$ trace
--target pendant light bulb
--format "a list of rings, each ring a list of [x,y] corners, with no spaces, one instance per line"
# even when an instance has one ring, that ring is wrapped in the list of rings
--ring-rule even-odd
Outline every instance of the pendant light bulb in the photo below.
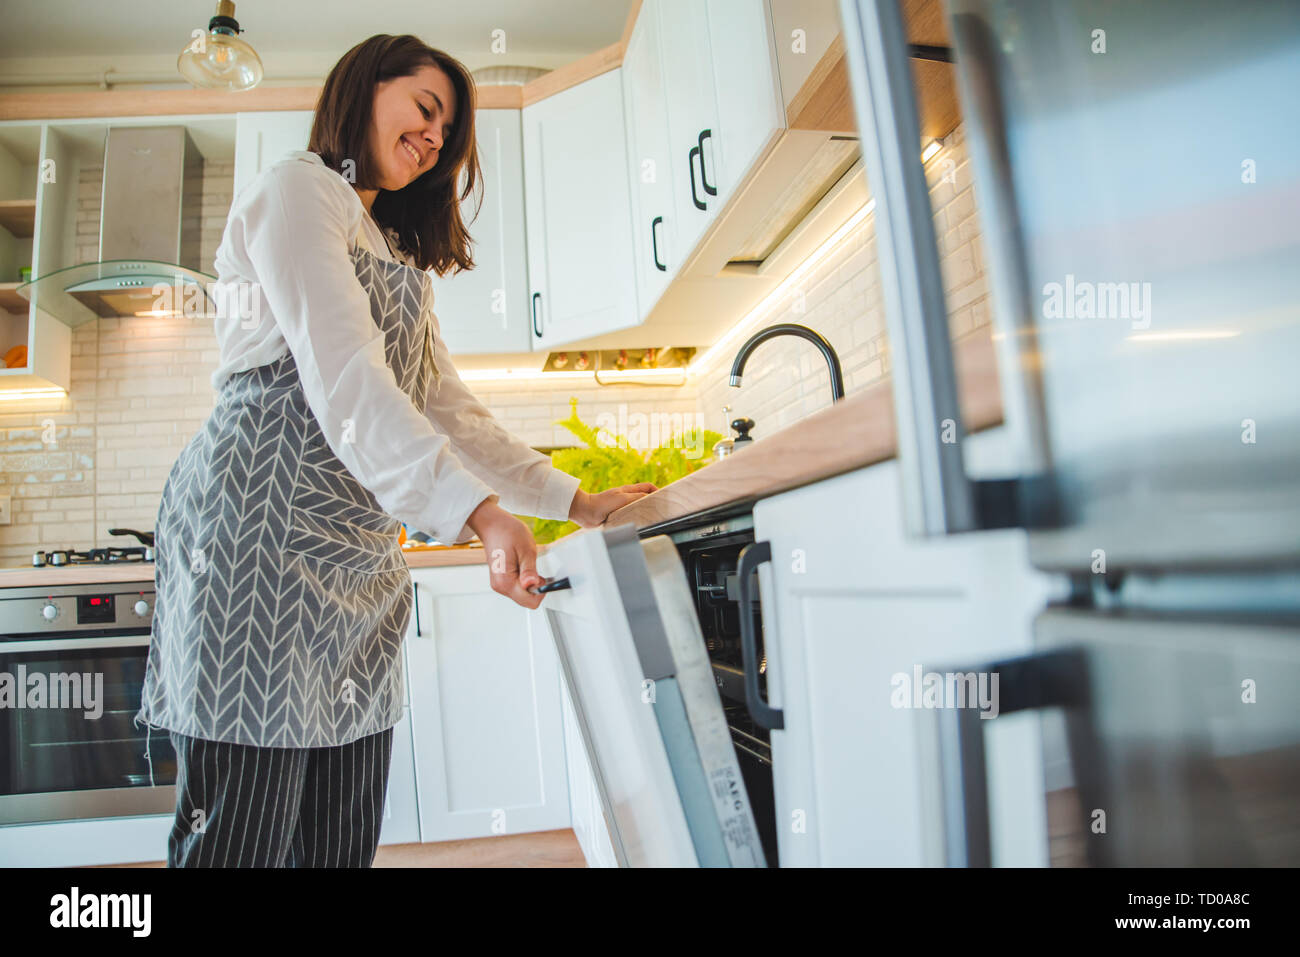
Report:
[[[252,46],[238,36],[242,29],[234,18],[235,4],[229,0],[219,0],[216,13],[209,21],[207,31],[196,30],[190,42],[179,56],[177,64],[179,72],[195,87],[231,91],[249,90],[259,84],[263,76],[262,62]]]

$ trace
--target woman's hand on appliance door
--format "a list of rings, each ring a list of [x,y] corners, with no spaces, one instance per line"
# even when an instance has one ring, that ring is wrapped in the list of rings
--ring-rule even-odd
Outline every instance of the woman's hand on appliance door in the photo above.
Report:
[[[591,528],[603,524],[610,513],[659,489],[652,482],[643,482],[616,487],[596,494],[586,493],[580,489],[575,493],[569,516],[570,520],[585,528]]]
[[[467,523],[482,542],[485,549],[492,589],[524,607],[534,609],[540,605],[544,595],[529,593],[527,589],[545,582],[536,569],[536,544],[531,531],[516,517],[500,507],[491,499],[485,499],[469,516]]]

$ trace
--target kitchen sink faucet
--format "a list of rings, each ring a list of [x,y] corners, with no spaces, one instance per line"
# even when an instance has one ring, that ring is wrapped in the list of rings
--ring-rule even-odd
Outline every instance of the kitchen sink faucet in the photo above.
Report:
[[[803,325],[791,323],[780,323],[759,330],[744,343],[734,361],[730,375],[729,384],[735,388],[741,385],[743,369],[750,355],[757,346],[769,339],[783,335],[793,335],[806,339],[814,344],[821,352],[828,363],[833,401],[838,401],[844,399],[844,392],[842,370],[837,354],[827,339],[815,330]]]

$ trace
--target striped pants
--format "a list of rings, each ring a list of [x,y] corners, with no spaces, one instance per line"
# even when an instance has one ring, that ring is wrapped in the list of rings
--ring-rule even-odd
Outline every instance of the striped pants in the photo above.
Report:
[[[378,844],[392,749],[392,728],[343,746],[308,749],[266,748],[209,741],[169,732],[177,756],[176,817],[168,842],[168,867],[371,867]]]

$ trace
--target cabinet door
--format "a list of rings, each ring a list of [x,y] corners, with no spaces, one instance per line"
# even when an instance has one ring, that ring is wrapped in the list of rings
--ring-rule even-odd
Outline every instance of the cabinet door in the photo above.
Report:
[[[1030,652],[1033,617],[1049,597],[1050,580],[1029,568],[1023,531],[1007,530],[920,543],[904,536],[897,461],[891,461],[760,501],[753,510],[756,540],[770,542],[772,560],[758,569],[771,704],[783,711],[784,728],[770,732],[781,866],[939,865],[944,862],[942,814],[937,792],[938,757],[934,752],[934,711],[896,706],[897,675],[911,683],[917,672],[943,672],[971,661]],[[1032,716],[1010,715],[988,723],[990,797],[997,864],[1034,865],[1046,863],[1046,828],[1038,731]]]
[[[686,259],[753,165],[785,125],[768,0],[657,0],[668,105],[669,137],[678,214],[677,239],[682,258]]]
[[[236,113],[236,140],[232,200],[260,172],[284,156],[287,152],[307,149],[314,114],[313,110],[295,111],[265,111]]]
[[[772,28],[767,0],[709,0],[706,6],[717,115],[717,160],[719,201],[725,204],[757,160],[784,127],[784,114]]]
[[[668,108],[670,162],[677,215],[676,240],[685,260],[700,238],[725,201],[718,189],[717,97],[715,92],[707,6],[699,0],[658,0],[648,13],[658,8],[662,57]]]
[[[478,190],[461,204],[462,216],[473,239],[474,269],[441,278],[430,272],[435,293],[435,310],[443,339],[453,355],[530,351],[527,267],[524,220],[523,164],[520,110],[481,110],[476,112],[476,136],[482,173],[481,207],[477,203]]]
[[[530,294],[529,307],[534,349],[544,349],[638,324],[626,142],[624,127],[621,69],[614,69],[523,109],[524,165]]]
[[[394,728],[388,781],[379,844],[395,844],[418,843],[420,839],[417,793],[416,789],[410,711],[409,704],[403,711],[403,717]]]
[[[664,74],[661,57],[662,38],[656,9],[649,2],[638,17],[624,56],[622,68],[633,217],[633,242],[635,254],[639,317],[647,316],[675,274],[678,261],[675,228],[677,217],[673,194],[673,178]]]
[[[421,840],[427,842],[567,828],[570,823],[561,726],[558,671],[549,638],[537,630],[528,611],[491,590],[484,564],[415,570],[417,621],[406,647]]]

